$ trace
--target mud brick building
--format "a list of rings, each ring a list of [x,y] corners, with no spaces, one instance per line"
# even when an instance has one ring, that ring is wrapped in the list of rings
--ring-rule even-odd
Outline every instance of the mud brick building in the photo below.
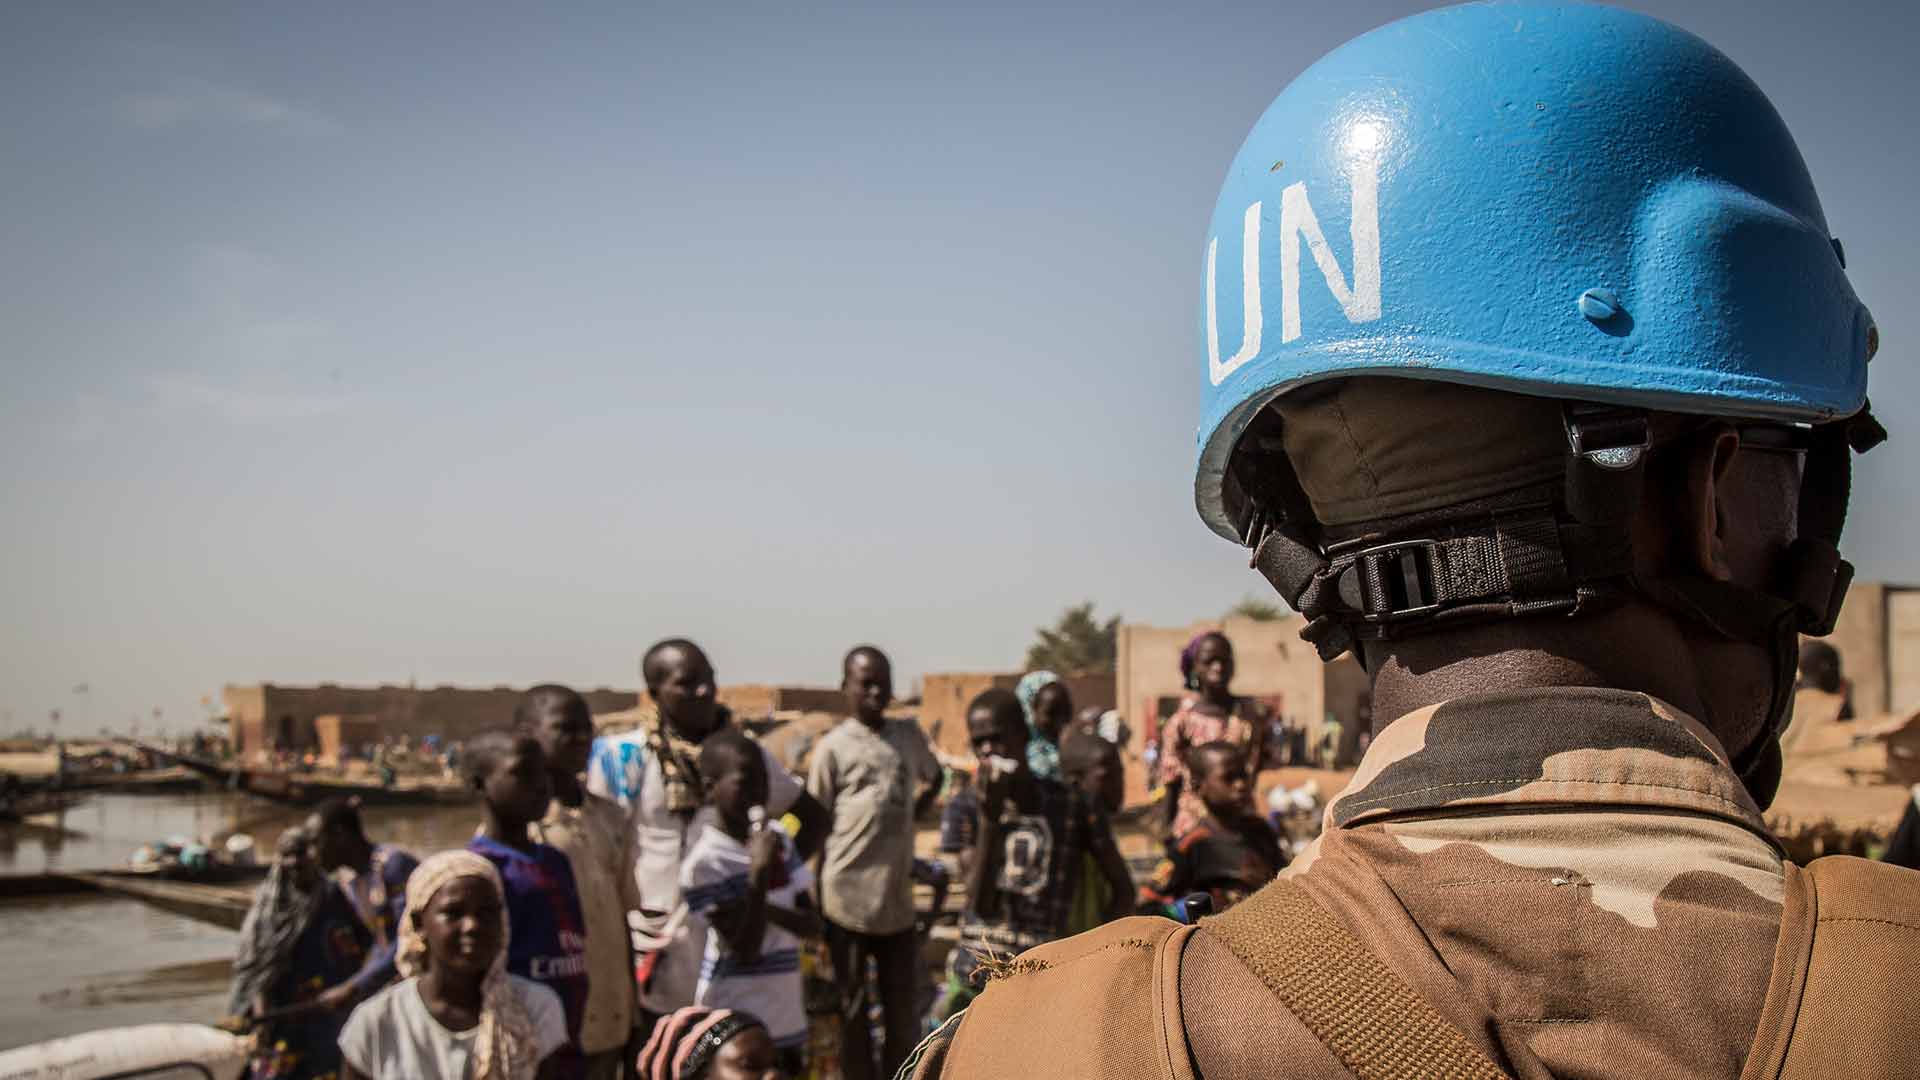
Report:
[[[256,760],[274,747],[296,751],[337,754],[343,741],[361,741],[376,731],[381,736],[401,735],[414,740],[430,734],[452,741],[508,725],[524,688],[501,686],[489,688],[395,686],[354,687],[331,684],[292,686],[264,683],[226,686],[222,694],[233,742],[243,759]],[[595,713],[632,709],[640,698],[637,692],[600,688],[581,692]]]

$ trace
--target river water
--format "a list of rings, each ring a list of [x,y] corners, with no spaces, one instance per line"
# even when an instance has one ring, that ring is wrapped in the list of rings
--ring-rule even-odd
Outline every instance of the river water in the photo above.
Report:
[[[238,793],[206,793],[155,795],[98,795],[60,815],[21,825],[0,825],[0,998],[0,1050],[100,1028],[164,1021],[214,1021],[223,1014],[235,933],[121,899],[90,894],[23,900],[9,897],[5,876],[56,870],[79,871],[123,866],[131,852],[145,843],[177,837],[218,842],[236,831],[252,835],[262,858],[271,853],[280,830],[301,820],[305,812]],[[363,812],[368,832],[378,842],[395,842],[421,855],[466,843],[478,822],[478,806],[370,807]]]

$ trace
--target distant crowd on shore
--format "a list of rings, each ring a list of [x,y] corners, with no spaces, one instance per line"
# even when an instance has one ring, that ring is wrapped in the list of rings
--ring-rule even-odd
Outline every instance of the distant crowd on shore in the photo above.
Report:
[[[1280,763],[1275,717],[1257,702],[1232,695],[1233,649],[1221,633],[1197,635],[1179,657],[1188,691],[1144,754],[1161,803],[1145,824],[1163,849],[1155,867],[1135,880],[1115,838],[1125,790],[1127,725],[1114,711],[1075,711],[1067,682],[1044,670],[974,697],[965,713],[972,769],[944,767],[916,721],[890,715],[894,676],[886,653],[864,644],[847,652],[841,670],[848,715],[810,747],[804,777],[789,771],[720,706],[712,662],[694,642],[669,638],[646,651],[640,667],[653,707],[634,732],[597,738],[582,695],[553,683],[528,690],[508,725],[466,741],[458,765],[483,800],[477,831],[466,849],[417,858],[368,837],[354,802],[328,802],[284,837],[243,929],[231,1003],[236,1025],[258,1033],[248,1075],[258,1078],[537,1077],[589,1078],[886,1077],[901,1068],[924,1033],[967,1005],[996,970],[1025,949],[1137,912],[1188,919],[1232,905],[1286,866],[1288,846],[1254,804],[1258,772]],[[928,941],[954,887],[966,897],[940,978],[927,969]],[[938,819],[937,842],[916,850],[916,823]]]

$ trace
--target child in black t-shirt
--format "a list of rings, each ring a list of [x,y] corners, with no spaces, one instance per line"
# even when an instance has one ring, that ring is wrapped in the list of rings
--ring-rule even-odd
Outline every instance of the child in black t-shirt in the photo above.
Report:
[[[1189,770],[1208,813],[1185,832],[1167,842],[1165,854],[1148,881],[1140,888],[1138,910],[1144,914],[1171,914],[1178,902],[1194,892],[1209,893],[1216,914],[1268,883],[1286,864],[1273,829],[1253,811],[1243,748],[1226,741],[1214,741],[1195,748],[1188,757]]]
[[[977,696],[968,708],[967,721],[972,748],[980,764],[970,829],[956,819],[945,832],[971,841],[961,860],[968,893],[957,945],[949,955],[946,992],[936,1006],[934,1020],[943,1020],[965,1006],[984,986],[989,966],[1065,934],[1081,879],[1082,856],[1091,853],[1113,888],[1115,914],[1124,913],[1129,883],[1103,809],[1072,787],[1034,775],[1025,756],[1028,734],[1024,711],[1012,693],[992,688]],[[949,818],[958,817],[950,804]]]

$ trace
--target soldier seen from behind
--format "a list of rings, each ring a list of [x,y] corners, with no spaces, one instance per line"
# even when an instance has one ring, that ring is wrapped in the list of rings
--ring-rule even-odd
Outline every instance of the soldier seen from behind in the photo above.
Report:
[[[1134,918],[1029,952],[918,1051],[908,1074],[921,1077],[1911,1077],[1919,1074],[1920,875],[1843,855],[1794,866],[1762,820],[1778,784],[1800,636],[1831,633],[1852,572],[1838,553],[1853,456],[1885,438],[1864,400],[1878,330],[1852,289],[1801,157],[1773,106],[1727,56],[1669,23],[1598,4],[1488,3],[1432,10],[1361,36],[1302,73],[1262,115],[1230,169],[1206,240],[1196,506],[1212,531],[1251,550],[1253,565],[1306,620],[1302,637],[1327,660],[1354,651],[1371,681],[1375,735],[1350,786],[1327,807],[1325,832],[1272,884],[1198,926]]]

